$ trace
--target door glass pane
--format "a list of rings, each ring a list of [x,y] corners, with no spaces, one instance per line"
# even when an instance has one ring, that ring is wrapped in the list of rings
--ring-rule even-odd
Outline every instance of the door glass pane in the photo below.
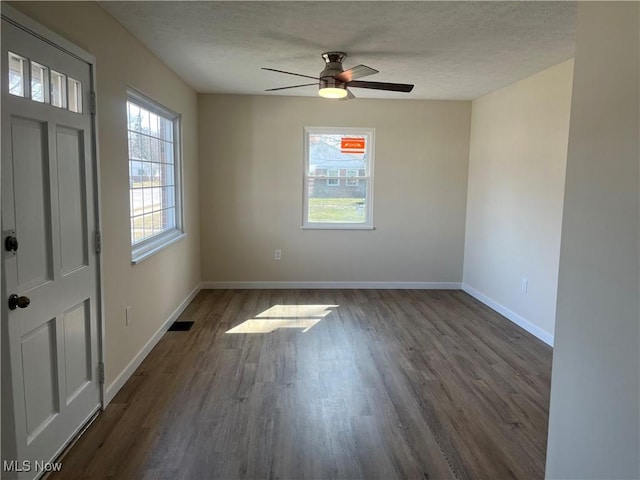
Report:
[[[66,80],[66,76],[51,69],[51,104],[56,107],[63,108],[67,109],[67,97]]]
[[[82,87],[81,82],[69,77],[68,80],[68,94],[69,110],[78,113],[82,113]]]
[[[27,60],[24,58],[11,52],[8,53],[9,77],[9,93],[13,95],[24,97],[26,96],[26,64]]]
[[[48,68],[35,62],[31,62],[31,97],[34,101],[43,103],[47,101],[47,91],[46,86],[48,83]]]

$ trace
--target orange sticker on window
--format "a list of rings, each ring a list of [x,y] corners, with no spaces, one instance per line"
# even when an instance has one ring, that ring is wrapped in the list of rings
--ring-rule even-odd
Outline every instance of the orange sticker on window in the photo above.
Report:
[[[357,137],[353,138],[349,137],[342,137],[341,140],[341,153],[365,153],[365,138],[361,137]]]

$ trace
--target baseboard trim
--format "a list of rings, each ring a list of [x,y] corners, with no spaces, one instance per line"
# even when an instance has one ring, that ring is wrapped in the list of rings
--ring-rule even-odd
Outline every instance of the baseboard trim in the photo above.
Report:
[[[475,298],[497,312],[553,348],[554,339],[553,335],[543,330],[528,320],[527,320],[514,312],[500,304],[491,298],[483,294],[467,284],[462,283],[462,290]]]
[[[183,312],[203,287],[199,284],[194,288],[156,332],[147,342],[131,361],[112,383],[106,388],[103,409],[110,403],[126,382],[133,374],[154,347],[166,332],[170,326]]]
[[[249,281],[245,282],[202,282],[202,289],[420,289],[424,290],[431,289],[446,289],[461,290],[461,283],[457,282],[309,282],[305,281],[297,282],[284,282],[272,281],[256,282]]]

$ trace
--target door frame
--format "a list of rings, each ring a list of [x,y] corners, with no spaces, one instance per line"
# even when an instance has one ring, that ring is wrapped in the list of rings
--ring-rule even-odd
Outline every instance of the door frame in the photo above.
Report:
[[[100,184],[100,170],[98,134],[98,115],[97,104],[96,57],[52,31],[42,25],[16,9],[2,2],[1,7],[1,18],[47,43],[88,64],[90,71],[91,119],[93,178],[88,180],[93,182],[95,197],[94,212],[96,221],[97,235],[94,239],[98,243],[102,230],[102,206]],[[100,245],[95,245],[94,252],[98,251],[97,266],[97,300],[98,350],[98,360],[102,368],[99,383],[101,411],[105,408],[104,347],[105,332],[104,317],[104,299],[103,262],[102,249]],[[5,298],[2,298],[2,321],[8,317],[8,309]],[[0,343],[0,350],[5,347],[3,344],[9,339],[3,339]],[[2,287],[3,275],[0,275],[0,290],[4,290]],[[89,236],[92,237],[92,232],[88,232]],[[0,212],[2,206],[0,197]]]

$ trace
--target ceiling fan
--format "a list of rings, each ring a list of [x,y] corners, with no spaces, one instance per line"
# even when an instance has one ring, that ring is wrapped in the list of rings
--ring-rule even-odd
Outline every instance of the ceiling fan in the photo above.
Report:
[[[347,55],[343,52],[336,52],[332,51],[321,54],[326,64],[324,70],[316,77],[264,67],[262,69],[316,80],[317,82],[269,89],[264,91],[274,91],[315,85],[319,85],[319,95],[326,98],[350,99],[356,97],[348,88],[363,88],[399,92],[411,92],[414,86],[410,84],[379,82],[361,81],[357,79],[378,73],[378,71],[365,65],[358,65],[347,70],[343,70],[342,62]]]

